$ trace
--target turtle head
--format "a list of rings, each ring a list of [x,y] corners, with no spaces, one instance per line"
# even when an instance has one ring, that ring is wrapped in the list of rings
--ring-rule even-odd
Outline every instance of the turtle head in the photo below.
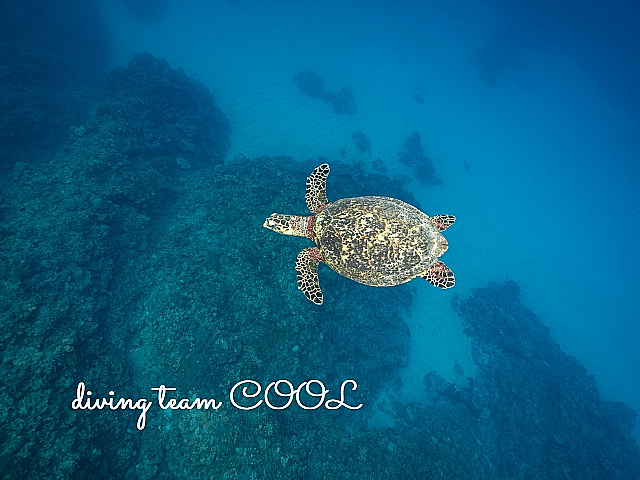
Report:
[[[285,215],[274,213],[267,218],[263,224],[264,227],[281,234],[306,237],[311,238],[314,221],[314,216],[305,217],[292,215]]]

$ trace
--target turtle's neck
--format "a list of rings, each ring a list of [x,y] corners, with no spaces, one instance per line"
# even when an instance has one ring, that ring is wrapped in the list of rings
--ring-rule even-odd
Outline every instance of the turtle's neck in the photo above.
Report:
[[[267,228],[282,234],[288,235],[305,237],[313,240],[313,228],[315,221],[315,216],[302,216],[278,214],[274,213],[264,221],[263,226]]]

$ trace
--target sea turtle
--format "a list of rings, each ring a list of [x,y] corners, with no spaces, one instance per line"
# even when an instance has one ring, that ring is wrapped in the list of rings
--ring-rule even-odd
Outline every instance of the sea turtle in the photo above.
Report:
[[[416,277],[423,278],[436,287],[446,289],[454,286],[456,280],[451,270],[437,258],[448,250],[448,244],[441,232],[453,224],[456,218],[451,215],[428,216],[413,206],[394,198],[375,196],[345,198],[329,203],[326,196],[326,180],[330,170],[326,163],[316,167],[307,179],[305,201],[312,215],[307,217],[274,213],[265,220],[263,226],[278,233],[307,237],[317,245],[302,250],[296,259],[297,285],[309,300],[318,305],[323,304],[323,295],[319,285],[317,269],[319,263],[323,262],[338,273],[357,282],[373,286],[391,286],[404,283]]]

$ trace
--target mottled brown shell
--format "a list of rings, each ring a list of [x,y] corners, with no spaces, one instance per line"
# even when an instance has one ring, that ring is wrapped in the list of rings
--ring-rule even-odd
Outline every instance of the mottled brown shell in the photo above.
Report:
[[[447,250],[447,242],[425,213],[406,203],[392,198],[372,196],[341,199],[329,204],[316,216],[313,228],[314,240],[320,251],[323,261],[338,273],[358,282],[374,286],[390,286],[404,283],[414,278],[436,263],[437,259]]]

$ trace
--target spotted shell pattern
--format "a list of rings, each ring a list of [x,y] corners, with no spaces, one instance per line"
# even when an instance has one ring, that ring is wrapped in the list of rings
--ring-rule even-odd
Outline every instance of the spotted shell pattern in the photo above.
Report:
[[[435,264],[448,247],[446,240],[427,215],[411,205],[393,198],[374,196],[358,197],[341,199],[329,204],[316,215],[313,231],[313,239],[318,247],[324,262],[337,272],[355,281],[372,286],[390,286],[404,283],[414,278]]]

